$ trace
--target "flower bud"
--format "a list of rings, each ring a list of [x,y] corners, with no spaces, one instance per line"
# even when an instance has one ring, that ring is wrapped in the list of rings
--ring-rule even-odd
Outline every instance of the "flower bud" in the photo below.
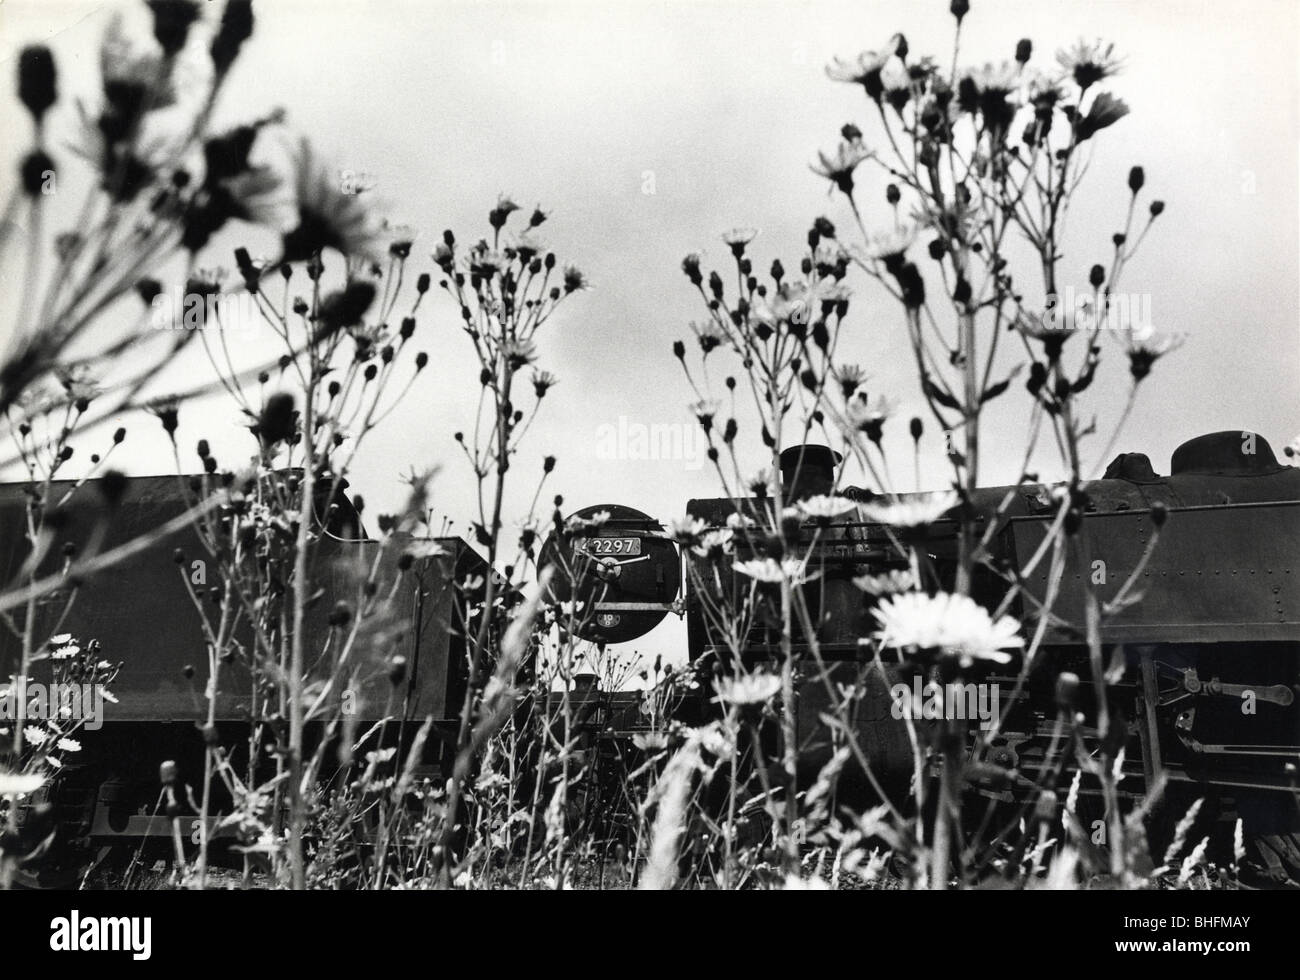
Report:
[[[1140,166],[1135,166],[1130,169],[1128,180],[1128,186],[1133,194],[1137,194],[1141,189],[1144,184],[1144,169]]]
[[[37,149],[29,153],[24,159],[21,165],[21,178],[24,191],[29,197],[36,198],[47,192],[46,188],[52,186],[49,182],[53,179],[55,172],[55,164],[52,158],[42,150]]]
[[[30,45],[20,52],[18,62],[18,86],[19,98],[38,124],[44,114],[57,100],[57,70],[51,51],[45,45]]]
[[[148,0],[153,13],[154,23],[154,35],[167,57],[173,57],[184,47],[190,28],[199,15],[199,5],[193,0]]]
[[[1058,803],[1057,794],[1052,790],[1046,789],[1040,792],[1035,807],[1035,819],[1041,823],[1050,823],[1055,820]]]
[[[1029,60],[1032,54],[1032,40],[1025,38],[1018,41],[1015,52],[1015,57],[1016,61],[1023,65]]]
[[[1062,672],[1057,678],[1055,688],[1055,699],[1057,707],[1060,711],[1068,713],[1072,712],[1076,702],[1080,683],[1078,675],[1072,672]]]

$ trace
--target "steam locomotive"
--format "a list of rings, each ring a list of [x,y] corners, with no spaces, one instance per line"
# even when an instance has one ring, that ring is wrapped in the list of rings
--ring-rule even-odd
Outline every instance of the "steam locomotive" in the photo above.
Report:
[[[1264,437],[1243,430],[1194,437],[1174,451],[1168,474],[1158,475],[1144,453],[1122,453],[1099,479],[1079,487],[1060,582],[1027,683],[1018,685],[1019,660],[980,679],[1001,695],[1002,722],[981,761],[1008,773],[988,795],[1011,798],[1019,787],[1031,787],[1045,763],[1060,699],[1057,680],[1065,673],[1084,679],[1076,692],[1087,745],[1107,740],[1113,758],[1123,748],[1120,793],[1136,801],[1161,779],[1172,802],[1208,797],[1207,815],[1240,819],[1270,874],[1278,881],[1300,881],[1298,766],[1300,751],[1300,468],[1281,465]],[[913,767],[912,745],[898,711],[897,685],[910,681],[899,667],[867,663],[859,639],[873,632],[872,599],[852,580],[907,565],[887,528],[852,517],[803,523],[797,556],[807,555],[808,582],[802,586],[816,636],[795,627],[791,650],[803,668],[796,692],[800,781],[806,784],[831,757],[832,737],[821,717],[831,706],[826,684],[865,685],[856,723],[858,743],[879,784],[902,793]],[[677,582],[662,528],[638,513],[603,507],[611,516],[599,529],[601,554],[651,555],[651,561],[608,567],[590,594],[595,603],[588,638],[613,642],[644,631],[669,609],[685,609],[692,662],[718,661],[723,670],[735,651],[705,614],[699,583],[715,580],[706,559],[684,548],[681,560],[705,574],[686,574],[684,602],[676,600]],[[1035,561],[1060,506],[1051,486],[1019,485],[979,490],[969,506],[989,558],[971,584],[973,597],[992,610],[1016,581],[1022,590],[1007,611],[1032,627],[1048,598],[1051,561]],[[784,501],[828,492],[839,457],[825,447],[801,445],[782,454]],[[1100,732],[1084,625],[1085,582],[1091,582],[1102,609],[1114,605],[1099,624],[1111,725]],[[924,547],[939,584],[952,582],[958,551],[957,522],[949,518],[930,525]],[[690,500],[686,511],[710,530],[724,529],[731,515],[764,506],[764,501],[717,498]],[[759,610],[740,656],[745,665],[772,658],[776,636]],[[755,545],[737,534],[731,563],[755,556]],[[753,580],[732,574],[730,587],[747,590]],[[608,718],[621,717],[613,701]]]

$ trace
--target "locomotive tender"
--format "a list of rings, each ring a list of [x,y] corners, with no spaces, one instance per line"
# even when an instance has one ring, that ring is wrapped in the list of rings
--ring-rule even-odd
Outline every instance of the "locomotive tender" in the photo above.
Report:
[[[183,781],[194,782],[203,771],[205,706],[202,696],[208,658],[203,624],[190,589],[201,603],[220,593],[217,569],[193,524],[184,521],[120,563],[42,595],[35,607],[34,634],[39,645],[53,633],[69,634],[83,644],[95,641],[104,660],[123,663],[109,690],[114,699],[81,737],[82,751],[67,758],[59,776],[40,792],[54,804],[61,842],[101,847],[171,834],[170,821],[159,812],[159,766],[174,762]],[[454,741],[467,678],[464,638],[457,611],[464,597],[463,585],[486,574],[487,564],[460,538],[434,539],[404,571],[399,565],[405,546],[400,540],[385,548],[362,532],[360,516],[345,495],[339,492],[309,574],[323,594],[304,611],[309,650],[324,650],[335,599],[356,594],[358,568],[379,566],[375,581],[382,595],[395,583],[393,621],[380,649],[364,649],[356,690],[341,692],[363,732],[376,719],[393,716],[417,723],[432,716],[435,724],[427,752],[435,763]],[[193,502],[189,476],[127,478],[122,496],[109,507],[93,482],[54,481],[48,499],[69,501],[60,510],[56,543],[37,571],[38,578],[61,574],[65,541],[74,555],[101,554],[150,535],[184,515]],[[215,715],[217,728],[238,769],[246,765],[252,682],[246,661],[235,656],[222,665]],[[13,583],[31,551],[25,524],[31,484],[0,485],[0,582]],[[0,684],[11,683],[21,659],[21,638],[5,626],[0,627]],[[385,665],[393,654],[406,658],[405,674],[395,689]],[[50,681],[51,660],[37,660],[29,675],[34,685]],[[231,802],[214,779],[214,813],[229,812]],[[210,837],[218,841],[233,834],[209,816]],[[197,833],[196,814],[183,819],[186,837]],[[24,610],[18,609],[13,622],[21,632]],[[251,647],[251,636],[236,634],[236,640]]]

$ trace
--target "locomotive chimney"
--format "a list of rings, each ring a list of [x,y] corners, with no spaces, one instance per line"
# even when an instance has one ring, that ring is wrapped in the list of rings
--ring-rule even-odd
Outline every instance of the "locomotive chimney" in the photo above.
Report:
[[[835,483],[835,470],[843,458],[840,454],[823,445],[803,444],[787,448],[780,454],[780,462],[783,498],[787,503],[830,493]]]

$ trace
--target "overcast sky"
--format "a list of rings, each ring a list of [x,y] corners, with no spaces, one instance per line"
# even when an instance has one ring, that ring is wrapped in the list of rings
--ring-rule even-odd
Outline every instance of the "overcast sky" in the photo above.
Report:
[[[341,168],[370,175],[391,216],[421,228],[414,269],[432,268],[427,255],[446,226],[464,240],[486,233],[486,213],[500,191],[552,211],[544,236],[560,257],[584,267],[595,287],[572,301],[541,338],[541,364],[561,377],[521,454],[519,475],[548,452],[560,457],[553,486],[574,506],[621,502],[667,520],[682,513],[688,497],[717,495],[709,473],[690,460],[602,460],[600,426],[693,422],[685,407],[693,396],[669,350],[701,313],[678,265],[689,250],[724,263],[720,233],[739,224],[762,229],[753,249],[758,269],[778,256],[795,265],[809,221],[820,213],[842,223],[849,215],[808,167],[817,149],[833,147],[841,124],[856,120],[871,143],[875,131],[860,89],[828,81],[823,66],[905,32],[913,53],[949,57],[953,24],[946,0],[828,3],[549,2],[545,3],[258,0],[256,32],[235,70],[220,118],[235,122],[283,105],[293,131],[308,134]],[[1054,68],[1054,51],[1082,36],[1111,38],[1127,60],[1111,87],[1133,111],[1102,138],[1075,212],[1062,269],[1066,280],[1082,284],[1092,263],[1105,259],[1126,207],[1128,167],[1143,165],[1149,191],[1168,206],[1122,284],[1123,291],[1150,295],[1155,328],[1188,338],[1148,379],[1118,449],[1148,452],[1160,473],[1185,438],[1217,429],[1257,429],[1279,449],[1300,431],[1300,300],[1297,4],[1292,0],[1221,3],[1156,0],[973,0],[963,43],[966,64],[1010,58],[1019,37],[1032,38],[1038,67]],[[445,304],[421,319],[422,344],[435,355],[430,369],[367,447],[352,483],[379,509],[396,506],[401,472],[441,462],[434,501],[459,524],[468,516],[470,482],[450,436],[471,421],[478,386],[468,345]],[[113,5],[83,0],[6,0],[0,6],[0,54],[5,61],[0,128],[5,133],[0,191],[7,196],[28,123],[13,110],[13,52],[24,43],[47,40],[64,70],[64,92],[90,95],[98,41]],[[898,309],[860,280],[843,350],[872,374],[870,390],[902,402],[890,446],[905,460],[907,418],[919,411],[915,379]],[[1029,399],[1005,396],[990,419],[985,477],[991,484],[1015,479]],[[184,444],[206,436],[223,461],[249,452],[233,411],[219,406],[181,415]],[[120,464],[135,474],[168,470],[165,444],[151,419],[134,423]],[[1126,367],[1116,345],[1089,402],[1107,432],[1128,390]],[[930,427],[923,481],[939,486],[944,478],[940,440]],[[863,190],[867,225],[889,222],[878,182]],[[203,377],[201,362],[177,365],[161,385]],[[679,634],[666,630],[641,644],[649,650]],[[11,303],[22,284],[6,282],[0,303]],[[71,121],[65,106],[53,119],[56,128]],[[207,264],[230,264],[226,250]],[[1058,475],[1045,455],[1042,475]]]

